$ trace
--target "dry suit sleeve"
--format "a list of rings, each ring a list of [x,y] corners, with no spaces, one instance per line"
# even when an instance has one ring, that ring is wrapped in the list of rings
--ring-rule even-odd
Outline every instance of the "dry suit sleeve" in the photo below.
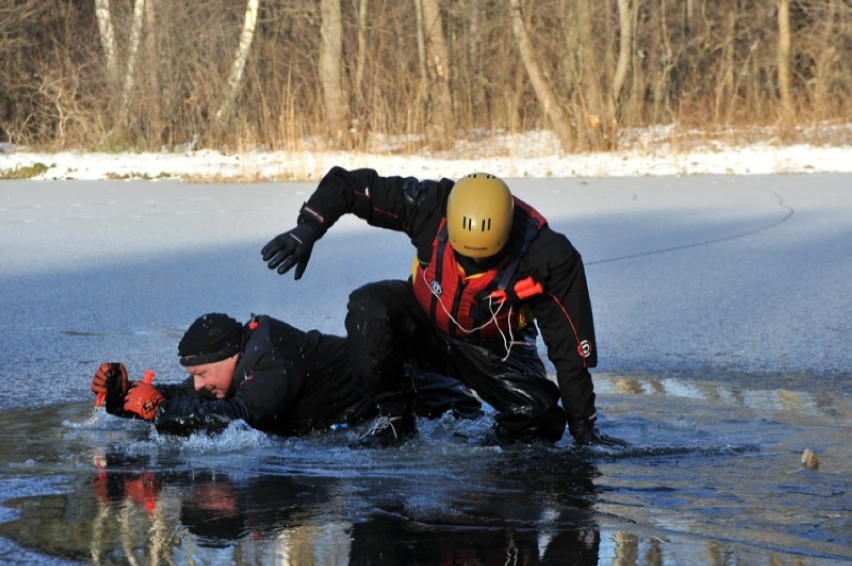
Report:
[[[365,220],[371,225],[406,232],[409,236],[427,230],[440,219],[445,194],[452,185],[451,181],[421,181],[411,177],[381,177],[374,169],[359,169],[350,171],[340,167],[333,167],[323,178],[315,191],[305,204],[300,214],[300,221],[310,221],[320,225],[324,234],[343,214],[351,213]]]
[[[197,395],[196,390],[195,392],[192,376],[179,383],[168,383],[164,384],[155,382],[155,388],[167,399],[179,397],[193,397]]]
[[[582,258],[566,237],[545,227],[530,249],[530,256],[538,259],[536,268],[543,283],[544,292],[530,303],[546,347],[548,357],[556,368],[557,381],[571,432],[574,436],[592,424],[595,416],[595,395],[591,376],[588,369],[597,365],[597,355],[592,311]]]
[[[217,399],[205,399],[198,397],[182,396],[164,400],[160,405],[155,416],[154,424],[158,432],[185,436],[202,429],[213,432],[226,428],[230,422],[241,419],[246,420],[246,414],[245,405],[239,397],[221,400]]]

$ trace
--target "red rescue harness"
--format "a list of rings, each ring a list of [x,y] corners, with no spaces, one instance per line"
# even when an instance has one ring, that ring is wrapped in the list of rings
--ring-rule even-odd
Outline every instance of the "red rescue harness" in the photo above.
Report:
[[[514,222],[523,222],[523,229],[519,235],[513,234],[509,252],[499,264],[481,274],[466,276],[457,261],[447,235],[446,218],[442,219],[438,233],[433,243],[431,258],[426,265],[419,261],[413,273],[413,292],[420,306],[437,327],[452,336],[475,337],[485,339],[497,338],[513,332],[528,321],[522,321],[517,309],[510,308],[502,298],[506,297],[505,291],[516,282],[517,268],[532,242],[546,223],[546,219],[534,209],[514,196],[516,212]],[[525,279],[526,289],[535,288],[534,294],[542,292],[541,285]]]

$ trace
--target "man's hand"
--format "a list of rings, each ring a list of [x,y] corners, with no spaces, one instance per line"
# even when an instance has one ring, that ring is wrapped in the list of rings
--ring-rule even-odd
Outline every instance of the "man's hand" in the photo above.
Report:
[[[97,394],[109,394],[114,388],[119,388],[123,394],[129,389],[127,372],[123,363],[117,362],[105,362],[100,365],[93,378],[91,386],[91,390]]]
[[[164,399],[163,395],[155,388],[151,385],[143,382],[134,382],[130,389],[125,396],[124,410],[128,412],[134,413],[143,419],[149,421],[154,419],[158,406]]]
[[[310,257],[314,244],[321,234],[319,227],[308,221],[299,223],[294,229],[276,236],[261,250],[263,261],[267,262],[270,269],[277,269],[279,274],[284,274],[296,265],[295,277],[296,281],[302,277]]]
[[[106,401],[106,409],[109,414],[120,414],[121,409],[124,401],[124,397],[129,388],[128,374],[124,365],[118,362],[102,362],[94,375],[91,386],[91,390],[98,396],[98,402]]]
[[[630,447],[629,443],[623,440],[605,435],[601,433],[595,428],[589,428],[589,429],[581,433],[574,438],[574,443],[579,446],[586,446],[597,445],[611,447]]]

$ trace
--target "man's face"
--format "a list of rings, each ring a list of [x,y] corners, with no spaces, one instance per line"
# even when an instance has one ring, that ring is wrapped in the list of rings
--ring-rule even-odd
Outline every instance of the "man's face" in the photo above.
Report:
[[[195,390],[200,391],[205,389],[218,399],[223,399],[227,396],[233,382],[234,371],[237,363],[238,355],[234,355],[221,361],[186,367],[187,371],[193,378]]]

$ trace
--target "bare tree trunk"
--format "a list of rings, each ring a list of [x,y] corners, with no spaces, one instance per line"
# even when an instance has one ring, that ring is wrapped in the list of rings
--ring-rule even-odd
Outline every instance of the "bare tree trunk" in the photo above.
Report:
[[[602,127],[607,149],[613,149],[617,146],[621,96],[630,66],[631,60],[631,51],[633,44],[633,21],[631,4],[630,0],[618,0],[619,38],[618,54],[614,72],[612,76],[611,90],[605,101],[606,106],[604,119]]]
[[[694,0],[686,0],[686,33],[691,34],[693,27],[694,12],[695,12]]]
[[[325,126],[326,134],[335,146],[348,144],[347,135],[350,126],[347,122],[348,114],[348,97],[342,83],[342,72],[341,65],[343,32],[340,0],[321,0],[320,4],[321,16],[321,37],[319,57],[319,72],[323,95],[325,115]]]
[[[145,51],[147,75],[146,85],[147,117],[150,131],[157,136],[155,140],[158,144],[164,140],[159,139],[163,131],[159,75],[158,68],[157,33],[155,0],[147,0],[145,6],[146,13],[145,36]]]
[[[609,96],[605,96],[602,91],[599,52],[598,48],[599,42],[594,33],[594,20],[592,10],[592,2],[588,0],[574,0],[575,14],[566,14],[566,20],[575,28],[576,40],[568,43],[568,49],[575,51],[575,62],[576,74],[574,86],[581,93],[579,106],[574,103],[574,117],[580,116],[584,119],[576,121],[576,136],[578,144],[581,148],[598,149],[603,145],[601,126],[609,122],[613,117]]]
[[[736,2],[731,2],[733,5],[727,13],[726,31],[724,40],[718,77],[716,82],[714,112],[714,122],[729,125],[732,117],[732,111],[735,106],[736,91],[735,76],[735,48],[737,13]]]
[[[789,0],[777,0],[778,10],[778,30],[779,34],[777,52],[778,78],[778,86],[782,109],[782,121],[787,125],[792,125],[794,118],[794,109],[791,91],[789,54],[791,42],[790,31],[789,11],[790,7]]]
[[[425,30],[422,0],[413,0],[415,8],[416,24],[416,40],[418,52],[418,61],[419,81],[417,91],[417,100],[414,106],[415,112],[413,118],[415,124],[420,124],[421,110],[426,113],[425,107],[428,103],[429,80],[425,36]]]
[[[655,124],[668,121],[671,112],[670,103],[670,96],[672,73],[678,62],[671,44],[671,34],[668,28],[667,19],[667,0],[660,0],[658,15],[660,22],[660,30],[658,35],[661,39],[661,43],[663,48],[660,57],[660,64],[656,65],[659,74],[654,87],[654,103],[651,123]]]
[[[644,103],[646,73],[642,63],[645,55],[641,54],[639,46],[639,36],[642,31],[638,24],[641,0],[634,0],[631,15],[631,27],[634,31],[631,44],[630,53],[632,63],[631,67],[633,71],[631,75],[632,81],[629,98],[621,108],[621,123],[627,125],[637,125],[643,123],[642,114]]]
[[[612,84],[612,99],[615,105],[620,97],[626,78],[630,63],[631,49],[633,39],[632,12],[630,4],[630,0],[618,0],[618,7],[620,31],[619,44],[619,50],[617,62]]]
[[[238,45],[227,82],[226,88],[222,102],[214,117],[213,130],[218,131],[223,127],[226,120],[230,115],[241,85],[245,65],[255,33],[257,17],[259,6],[259,0],[247,0],[244,22]]]
[[[838,47],[832,43],[832,38],[836,36],[835,27],[840,27],[843,20],[838,15],[838,0],[830,0],[824,8],[825,12],[822,18],[822,31],[819,45],[817,46],[818,54],[816,61],[814,73],[816,78],[813,97],[814,113],[818,118],[827,118],[831,113],[828,105],[830,86],[832,81],[831,68],[839,59]]]
[[[357,51],[355,75],[354,84],[357,92],[360,92],[363,80],[364,69],[366,65],[367,49],[367,30],[368,4],[369,0],[359,0],[358,5]]]
[[[135,0],[130,39],[127,56],[127,60],[122,91],[122,101],[117,126],[120,128],[124,127],[124,123],[128,115],[130,100],[130,94],[133,88],[134,82],[134,75],[137,56],[143,26],[145,10],[145,0]]]
[[[524,22],[521,0],[508,0],[513,32],[527,75],[546,116],[549,120],[564,150],[569,151],[571,147],[572,136],[566,113],[560,105],[552,87],[548,82],[535,54],[533,46]]]
[[[107,70],[110,80],[118,80],[118,70],[115,38],[110,9],[110,0],[94,0],[95,10],[103,50],[106,57],[107,65]]]
[[[489,127],[478,119],[480,111],[485,111],[488,107],[484,91],[477,83],[477,74],[472,72],[459,72],[459,62],[454,67],[456,74],[456,84],[465,86],[455,89],[463,91],[457,102],[455,116],[458,124],[463,123],[461,128],[468,130],[477,127]],[[471,71],[479,67],[482,56],[482,42],[483,24],[487,19],[485,3],[476,2],[466,11],[467,37],[465,44],[466,54],[466,59],[463,64]],[[510,79],[506,78],[507,85]],[[505,110],[514,113],[510,109]]]
[[[450,77],[451,73],[449,53],[444,35],[439,0],[422,0],[424,26],[428,67],[430,71],[429,96],[431,105],[431,111],[427,118],[426,131],[428,143],[432,149],[447,149],[453,145],[455,134],[455,120],[452,97],[450,87]]]
[[[368,21],[368,0],[358,0],[357,27],[357,53],[352,87],[355,99],[354,108],[349,111],[354,114],[350,127],[352,135],[352,143],[364,145],[368,140],[369,126],[363,85],[368,51],[367,37]]]

